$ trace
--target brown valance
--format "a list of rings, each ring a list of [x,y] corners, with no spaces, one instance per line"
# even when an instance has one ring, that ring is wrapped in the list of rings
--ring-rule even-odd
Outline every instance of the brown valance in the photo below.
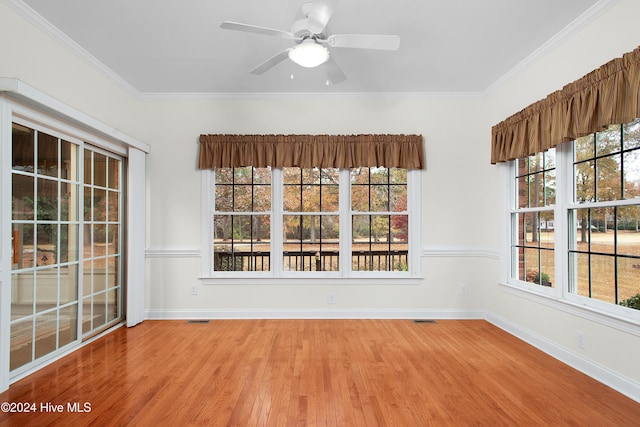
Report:
[[[318,167],[352,168],[357,167],[397,167],[409,169],[420,169],[424,168],[422,136],[418,135],[249,135],[210,134],[200,136],[200,145],[198,165],[200,169],[212,169],[216,167],[242,167],[246,166],[263,167],[301,167],[305,168]]]
[[[527,156],[547,150],[561,143],[573,140],[579,137],[605,129],[609,125],[627,123],[640,116],[640,46],[633,51],[611,61],[581,78],[520,111],[492,128],[491,163],[503,162]]]

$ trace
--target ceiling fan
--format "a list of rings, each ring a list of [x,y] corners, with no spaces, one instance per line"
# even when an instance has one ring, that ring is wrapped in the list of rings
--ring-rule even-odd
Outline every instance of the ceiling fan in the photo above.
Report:
[[[229,21],[224,21],[220,27],[224,29],[255,33],[265,35],[274,36],[293,41],[294,45],[276,54],[250,71],[251,74],[261,74],[288,58],[299,65],[310,68],[322,65],[329,82],[336,84],[345,80],[346,76],[330,55],[328,47],[335,48],[351,48],[389,50],[398,50],[401,39],[396,35],[340,34],[330,34],[327,25],[339,0],[319,0],[314,2],[303,3],[289,32],[282,30]]]

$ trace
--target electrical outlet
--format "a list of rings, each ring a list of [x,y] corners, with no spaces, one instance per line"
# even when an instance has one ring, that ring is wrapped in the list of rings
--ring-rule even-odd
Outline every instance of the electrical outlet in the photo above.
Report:
[[[327,295],[327,304],[331,304],[329,305],[335,304],[335,294],[331,293]]]
[[[469,292],[469,288],[468,284],[464,283],[463,283],[461,284],[460,285],[460,293],[464,295],[468,294]]]
[[[196,285],[195,283],[191,285],[191,295],[197,295],[198,293],[197,283]]]
[[[585,349],[585,337],[583,332],[579,331],[577,333],[577,347],[581,349]]]

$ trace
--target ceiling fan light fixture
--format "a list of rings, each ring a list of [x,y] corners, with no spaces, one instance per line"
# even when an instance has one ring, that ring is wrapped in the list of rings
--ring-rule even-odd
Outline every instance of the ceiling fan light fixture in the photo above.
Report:
[[[317,43],[312,39],[307,39],[288,51],[288,56],[292,61],[301,66],[308,68],[312,68],[320,65],[327,61],[329,57],[329,52],[327,48]]]

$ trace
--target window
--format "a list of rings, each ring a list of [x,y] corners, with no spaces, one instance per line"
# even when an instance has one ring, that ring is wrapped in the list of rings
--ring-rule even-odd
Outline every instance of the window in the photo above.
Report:
[[[555,282],[554,277],[554,263],[555,253],[554,238],[555,232],[554,209],[556,192],[555,148],[546,152],[516,160],[515,189],[516,208],[512,214],[512,257],[514,264],[513,272],[515,277],[520,280],[544,286],[553,287]]]
[[[640,294],[640,119],[629,123],[610,126],[606,129],[558,146],[554,149],[513,161],[512,165],[514,188],[511,211],[511,265],[510,280],[534,290],[552,286],[556,295],[575,302],[607,311],[629,310],[617,306],[629,306],[632,299]],[[567,248],[561,251],[556,248]]]
[[[418,172],[399,168],[367,167],[350,169],[285,167],[281,168],[235,167],[204,171],[208,225],[211,239],[207,244],[210,262],[204,276],[261,277],[370,277],[374,275],[393,275],[397,277],[417,277],[418,271],[415,260],[418,251],[409,249],[417,242],[410,242],[410,235],[419,235],[416,202],[411,196],[417,189]]]
[[[640,293],[640,236],[638,224],[640,217],[640,120],[628,124],[611,126],[605,130],[576,140],[573,144],[573,168],[574,188],[573,201],[569,210],[569,243],[570,291],[578,295],[614,304],[618,304]]]
[[[44,358],[63,351],[83,339],[123,320],[122,299],[122,256],[121,237],[123,221],[121,213],[122,199],[122,161],[117,155],[103,152],[73,138],[64,137],[19,119],[12,124],[11,196],[12,258],[11,279],[10,370],[16,375],[28,370]]]

